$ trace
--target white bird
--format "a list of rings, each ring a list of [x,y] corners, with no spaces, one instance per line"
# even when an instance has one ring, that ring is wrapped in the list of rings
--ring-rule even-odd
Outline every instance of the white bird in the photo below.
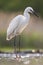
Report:
[[[38,16],[35,12],[32,7],[27,7],[24,11],[23,15],[19,15],[13,18],[10,23],[7,30],[7,38],[5,39],[10,40],[16,36],[21,34],[22,32],[26,27],[29,23],[30,17],[30,12],[32,14],[36,14],[34,15]]]

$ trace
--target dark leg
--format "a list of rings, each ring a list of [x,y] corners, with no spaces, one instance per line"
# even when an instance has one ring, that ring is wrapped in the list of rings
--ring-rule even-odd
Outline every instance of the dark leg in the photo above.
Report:
[[[21,36],[19,34],[19,56],[21,59],[20,52],[20,42]]]
[[[17,53],[16,46],[16,37],[15,35],[14,42],[14,52],[16,53],[16,57],[17,57]]]
[[[19,36],[19,53],[20,51],[20,34]]]

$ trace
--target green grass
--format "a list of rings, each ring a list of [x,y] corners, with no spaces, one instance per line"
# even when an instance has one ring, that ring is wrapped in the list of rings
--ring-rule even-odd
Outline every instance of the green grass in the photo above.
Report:
[[[9,47],[5,48],[0,48],[0,51],[3,52],[13,52],[15,50],[12,48],[7,48]]]
[[[15,48],[10,48],[6,47],[8,48],[0,48],[0,52],[9,52],[13,53],[15,50]],[[43,50],[43,49],[31,48],[20,48],[20,51],[30,51],[28,50],[32,51],[30,50],[37,50],[35,51],[39,50]],[[19,51],[19,48],[16,48],[17,51]]]
[[[5,48],[0,47],[0,51],[5,52],[14,52],[15,48],[8,47],[3,47]],[[34,48],[20,48],[21,51],[32,50]],[[19,48],[17,48],[15,49],[19,50]]]
[[[41,37],[40,35],[41,34],[33,32],[32,34],[25,34],[25,33],[21,35],[21,41],[20,39],[21,48],[20,46],[21,50],[36,49],[43,49],[43,33]],[[6,41],[6,33],[4,32],[0,32],[0,51],[9,52],[13,52],[14,50],[14,40],[13,39],[10,41]],[[16,40],[17,47],[17,49],[19,45],[19,41],[18,40],[19,40],[17,36],[17,41]]]

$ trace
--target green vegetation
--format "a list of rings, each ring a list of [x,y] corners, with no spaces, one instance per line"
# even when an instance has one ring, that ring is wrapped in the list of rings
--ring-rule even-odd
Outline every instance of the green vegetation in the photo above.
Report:
[[[20,42],[21,46],[21,49],[43,49],[43,36],[41,36],[37,33],[38,34],[35,33],[33,33],[29,35],[25,34],[23,34],[22,33]],[[3,51],[1,50],[6,51],[10,51],[14,50],[14,39],[13,39],[10,41],[6,41],[6,33],[1,32],[0,35],[0,51]],[[16,40],[17,47],[18,49],[19,41],[18,42],[19,38],[17,37],[17,42]]]
[[[7,11],[12,12],[19,11],[23,11],[27,6],[31,6],[38,12],[39,12],[42,17],[43,15],[43,0],[0,0],[0,11]]]

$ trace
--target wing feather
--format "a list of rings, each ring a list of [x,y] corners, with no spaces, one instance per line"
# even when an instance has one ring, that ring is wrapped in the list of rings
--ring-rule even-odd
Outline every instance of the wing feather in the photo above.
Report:
[[[13,34],[14,30],[16,34],[16,29],[18,25],[19,22],[17,17],[15,17],[15,18],[11,20],[11,22],[8,27],[7,32],[7,40],[13,37],[14,35]]]

